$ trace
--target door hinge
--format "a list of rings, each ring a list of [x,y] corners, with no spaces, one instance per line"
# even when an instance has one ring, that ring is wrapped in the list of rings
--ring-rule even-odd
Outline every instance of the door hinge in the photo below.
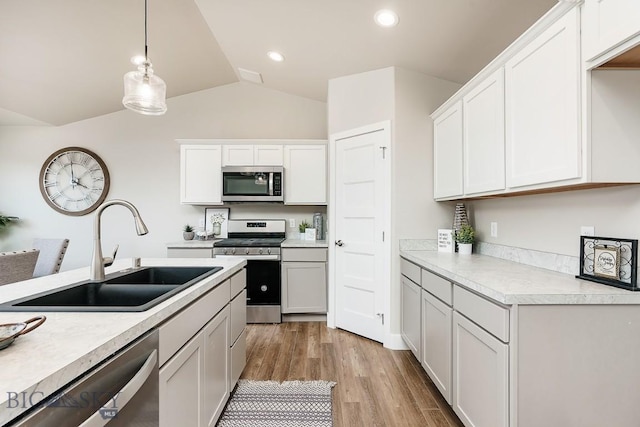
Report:
[[[382,325],[384,325],[384,313],[376,313],[376,316],[380,318],[381,320]]]
[[[383,147],[379,147],[382,151],[382,158],[385,159],[386,157],[386,151],[387,147],[381,146]]]

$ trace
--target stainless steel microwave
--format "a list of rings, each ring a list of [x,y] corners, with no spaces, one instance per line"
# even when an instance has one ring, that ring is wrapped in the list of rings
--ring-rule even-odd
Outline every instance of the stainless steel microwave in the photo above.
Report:
[[[226,167],[222,167],[222,202],[284,202],[284,194],[283,181],[284,168],[276,166],[230,166]]]

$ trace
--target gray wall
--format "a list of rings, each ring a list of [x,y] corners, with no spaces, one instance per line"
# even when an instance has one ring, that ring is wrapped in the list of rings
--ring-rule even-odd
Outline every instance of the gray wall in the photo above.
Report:
[[[158,117],[143,116],[127,110],[59,127],[0,127],[0,214],[20,216],[21,220],[0,234],[0,251],[29,248],[34,237],[65,237],[70,239],[70,246],[62,266],[63,270],[89,265],[92,248],[92,214],[81,217],[66,216],[53,211],[43,200],[38,189],[38,175],[44,160],[57,149],[69,146],[81,146],[96,152],[106,163],[111,175],[111,187],[108,197],[129,200],[137,206],[150,231],[147,236],[136,236],[132,218],[127,210],[121,207],[109,207],[103,214],[103,250],[107,254],[115,244],[120,243],[119,258],[136,256],[151,257],[166,257],[165,243],[182,239],[182,226],[188,222],[195,225],[204,214],[204,207],[179,205],[179,146],[174,139],[187,138],[273,138],[326,139],[326,104],[242,82],[168,99],[168,114]],[[230,216],[237,218],[258,215],[273,218],[311,219],[316,207],[276,207],[240,206],[234,205]]]

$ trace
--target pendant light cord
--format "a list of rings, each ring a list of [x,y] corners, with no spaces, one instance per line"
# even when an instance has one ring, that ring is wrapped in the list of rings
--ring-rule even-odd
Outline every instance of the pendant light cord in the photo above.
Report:
[[[144,11],[145,17],[144,23],[145,33],[145,62],[148,62],[148,53],[147,34],[147,0],[145,0],[145,4],[144,2],[145,8],[145,13]]]

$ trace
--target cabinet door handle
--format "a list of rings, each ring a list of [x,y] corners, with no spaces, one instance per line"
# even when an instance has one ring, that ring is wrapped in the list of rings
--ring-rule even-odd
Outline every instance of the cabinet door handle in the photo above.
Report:
[[[336,242],[335,240],[335,245],[341,247],[344,245],[343,241],[341,240],[337,240]]]

